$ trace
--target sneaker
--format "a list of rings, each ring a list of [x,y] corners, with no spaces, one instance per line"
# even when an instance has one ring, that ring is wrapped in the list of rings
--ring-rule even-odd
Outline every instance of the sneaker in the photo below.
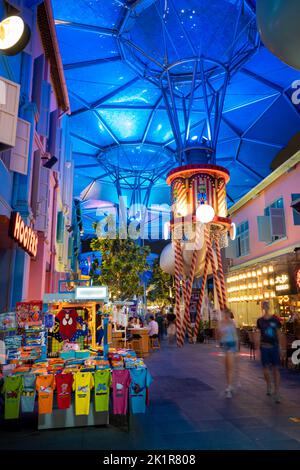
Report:
[[[267,390],[266,394],[267,396],[271,396],[272,395],[272,391],[271,387],[268,387]]]
[[[281,402],[281,398],[279,394],[276,394],[274,398],[275,400],[275,402],[276,404],[280,404]]]
[[[228,387],[225,392],[226,399],[227,398],[232,398],[232,389]]]

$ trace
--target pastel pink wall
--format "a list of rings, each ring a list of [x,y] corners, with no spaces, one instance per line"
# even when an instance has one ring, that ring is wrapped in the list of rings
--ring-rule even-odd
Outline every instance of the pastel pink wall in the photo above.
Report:
[[[256,198],[250,201],[233,215],[233,220],[237,225],[247,220],[249,221],[250,243],[250,251],[249,255],[234,259],[234,265],[238,265],[248,261],[275,251],[283,249],[296,244],[300,244],[300,225],[294,225],[293,215],[293,211],[291,207],[291,193],[300,193],[300,163],[294,170],[282,176],[268,187]],[[287,238],[269,245],[264,242],[260,242],[258,238],[258,231],[257,216],[263,216],[265,207],[266,207],[282,196],[284,200],[285,219],[286,225]]]

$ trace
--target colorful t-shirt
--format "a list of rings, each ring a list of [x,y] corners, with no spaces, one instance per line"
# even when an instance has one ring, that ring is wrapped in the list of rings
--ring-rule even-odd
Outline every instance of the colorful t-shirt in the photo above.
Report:
[[[66,374],[58,374],[55,376],[57,395],[57,404],[59,409],[68,409],[71,405],[71,400],[73,380],[73,376],[70,372]]]
[[[130,390],[130,398],[131,410],[133,414],[141,413],[145,413],[146,409],[146,391],[152,382],[152,378],[147,368],[142,368],[140,369],[131,369],[130,372],[131,379]]]
[[[59,320],[59,332],[62,339],[64,340],[66,339],[71,340],[75,333],[76,333],[77,327],[77,321],[78,315],[76,311],[77,310],[72,309],[70,310],[61,310],[56,317],[57,320]]]
[[[4,383],[3,391],[5,395],[5,408],[4,419],[18,419],[20,411],[20,400],[21,394],[23,387],[23,378],[20,374],[20,376],[6,376]]]
[[[104,370],[99,370],[95,372],[94,376],[94,380],[95,384],[94,386],[95,408],[96,412],[101,412],[108,411],[109,407],[109,395],[112,378],[111,380],[111,372],[108,368]]]
[[[23,388],[21,396],[21,406],[22,412],[27,413],[32,413],[34,410],[35,401],[36,393],[36,376],[32,374],[24,374],[23,377]]]
[[[127,414],[128,398],[128,393],[129,387],[131,380],[129,370],[113,370],[112,374],[113,396],[113,414]]]
[[[75,415],[89,415],[90,405],[90,392],[94,385],[93,376],[91,372],[77,372],[74,377],[73,388],[75,391]]]
[[[36,389],[38,393],[38,410],[39,414],[45,414],[52,413],[53,405],[53,394],[55,387],[55,378],[53,374],[43,375],[37,377],[36,382]]]

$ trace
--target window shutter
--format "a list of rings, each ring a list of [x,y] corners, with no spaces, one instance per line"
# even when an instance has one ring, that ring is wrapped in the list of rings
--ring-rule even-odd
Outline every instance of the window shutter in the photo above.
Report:
[[[57,226],[56,239],[57,243],[63,243],[64,241],[64,216],[63,212],[59,211],[57,215]]]
[[[258,231],[259,241],[269,243],[272,241],[271,224],[270,217],[268,216],[258,216],[257,219],[258,227]]]
[[[16,143],[16,137],[17,123],[19,103],[20,91],[20,85],[0,77],[1,88],[4,92],[3,101],[1,98],[0,105],[0,150],[5,150],[10,147],[14,147]]]
[[[58,159],[58,171],[60,172],[61,176],[62,178],[63,176],[63,155],[62,151],[63,139],[63,132],[61,128],[59,127],[57,128],[56,147],[56,156]]]
[[[300,225],[300,194],[298,193],[294,194],[291,194],[292,203],[291,206],[293,209],[293,215],[294,225]]]
[[[40,178],[38,192],[37,214],[36,215],[35,229],[39,231],[46,232],[48,229],[48,214],[49,192],[49,179],[50,173],[49,169],[45,168],[46,167],[41,166],[40,171]]]
[[[44,76],[45,60],[45,59],[44,55],[40,55],[42,56],[37,57],[34,62],[33,80],[32,93],[32,100],[37,106],[39,113],[41,112],[41,102],[42,84]]]
[[[41,152],[42,151],[38,150],[34,152],[33,161],[33,173],[32,180],[31,201],[31,206],[34,217],[36,218],[37,214],[38,194],[39,182],[40,178],[41,158]]]
[[[9,168],[12,171],[25,175],[27,175],[28,171],[29,141],[30,143],[30,130],[31,126],[29,122],[21,119],[18,119],[16,139],[16,145],[11,151],[10,165]]]
[[[51,154],[51,157],[54,156],[58,158],[56,153],[57,153],[56,143],[57,133],[57,129],[59,126],[59,122],[58,117],[59,115],[58,110],[56,110],[50,113],[50,124],[49,135],[47,151]]]
[[[48,228],[48,216],[49,194],[49,181],[50,171],[46,168],[42,166],[41,157],[41,153],[38,149],[34,154],[33,184],[32,189],[31,203],[33,214],[35,218],[35,230],[45,232]]]
[[[43,81],[42,84],[41,98],[40,115],[37,127],[37,132],[41,135],[47,138],[49,134],[50,112],[51,87],[51,86],[47,81]]]
[[[270,211],[271,233],[273,237],[278,237],[282,238],[282,237],[286,236],[285,218],[284,209],[282,208],[272,208],[271,206]]]
[[[225,249],[225,258],[229,259],[233,259],[237,257],[237,239],[233,240],[229,239],[229,241],[228,245]]]
[[[71,209],[72,204],[73,188],[73,164],[70,162],[66,165],[65,166],[63,184],[63,202]]]
[[[71,236],[68,241],[68,257],[70,260],[73,256],[74,244],[74,240],[72,236]]]

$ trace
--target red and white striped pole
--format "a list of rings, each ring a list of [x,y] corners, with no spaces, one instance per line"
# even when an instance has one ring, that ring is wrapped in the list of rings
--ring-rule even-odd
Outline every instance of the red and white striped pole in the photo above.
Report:
[[[175,262],[175,285],[176,295],[175,300],[176,322],[176,332],[177,346],[180,347],[181,345],[182,328],[181,311],[181,297],[180,274],[180,265],[181,245],[180,240],[174,240]]]
[[[222,291],[219,282],[218,274],[215,263],[211,241],[210,239],[208,229],[205,234],[206,236],[206,242],[208,254],[210,259],[212,268],[215,285],[216,287],[219,304],[221,310],[225,309],[224,308],[222,293]]]
[[[219,240],[216,237],[215,242],[216,251],[218,262],[218,267],[219,277],[221,286],[223,301],[223,305],[225,309],[227,305],[227,293],[225,280],[223,268],[222,259]]]
[[[198,336],[201,318],[201,312],[203,300],[205,292],[205,290],[208,274],[209,261],[209,257],[208,253],[206,254],[204,270],[202,279],[202,283],[198,301],[197,305],[197,309],[195,325],[195,335]]]

